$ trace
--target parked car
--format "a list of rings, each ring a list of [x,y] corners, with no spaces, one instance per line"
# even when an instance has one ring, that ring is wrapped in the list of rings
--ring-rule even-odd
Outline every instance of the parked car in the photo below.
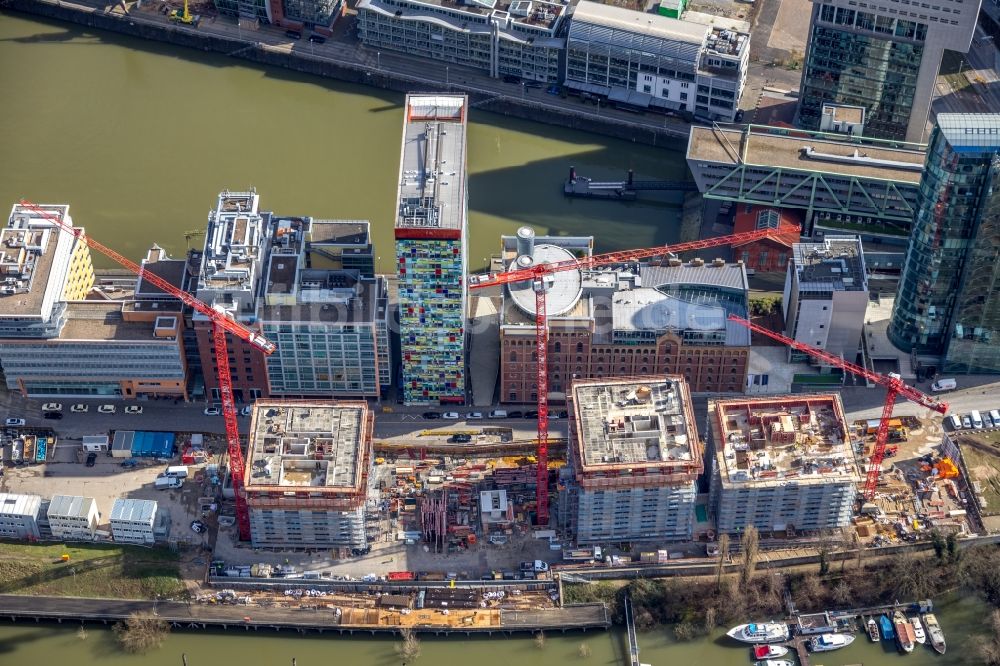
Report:
[[[105,404],[98,407],[98,412],[102,414],[116,414],[116,406],[109,404]]]
[[[143,413],[143,407],[139,405],[130,405],[125,407],[124,412],[128,414],[138,415]]]
[[[522,410],[514,410],[512,411],[508,411],[507,418],[514,419],[523,418],[524,415]]]
[[[972,423],[970,418],[968,415],[964,415],[963,417],[962,415],[962,422],[963,428],[967,429],[972,428]]]
[[[130,468],[134,468],[138,466],[138,459],[130,458],[125,460],[121,463],[121,467],[128,469]]]
[[[25,425],[25,419],[21,418],[7,418],[5,421],[5,425],[8,427],[19,427]]]
[[[472,438],[469,434],[455,434],[448,438],[448,443],[467,443],[471,442]]]
[[[480,420],[484,417],[481,412],[471,412],[466,415],[466,420]]]
[[[461,418],[459,412],[445,412],[442,418],[449,420],[457,420]]]
[[[316,34],[312,34],[314,35],[310,35],[309,40],[310,42],[318,44],[324,44],[326,40],[326,37]]]
[[[528,410],[524,412],[524,418],[527,419],[536,419],[538,418],[538,414],[537,410]]]
[[[203,410],[203,414],[207,416],[217,416],[221,414],[220,408],[216,406],[207,407]]]
[[[92,467],[96,465],[97,454],[93,452],[88,454],[86,461],[86,467]]]
[[[293,30],[287,30],[285,34],[288,38],[292,39],[297,40],[301,39],[301,33],[297,31]]]
[[[56,411],[49,412],[43,412],[43,418],[49,420],[59,420],[63,418],[63,413]]]
[[[64,406],[60,403],[46,403],[42,405],[41,411],[46,412],[61,412]]]
[[[559,411],[559,418],[564,419],[565,419],[569,418],[568,411],[564,410],[560,410],[562,411]]]
[[[441,413],[433,411],[423,412],[422,417],[425,419],[432,420],[441,418]]]
[[[89,410],[89,406],[83,403],[74,404],[71,408],[71,413],[87,413]]]

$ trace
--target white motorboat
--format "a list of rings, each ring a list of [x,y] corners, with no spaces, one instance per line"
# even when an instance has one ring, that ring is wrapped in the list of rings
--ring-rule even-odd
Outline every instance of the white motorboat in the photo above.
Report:
[[[736,640],[747,643],[774,643],[788,640],[790,635],[788,624],[770,622],[768,623],[750,623],[737,626],[730,630],[727,635]]]
[[[940,654],[945,654],[946,648],[946,644],[943,632],[934,614],[928,613],[923,615],[923,623],[927,634],[934,650]]]
[[[790,650],[787,647],[778,645],[759,644],[761,645],[756,645],[752,648],[753,658],[756,660],[761,660],[786,656]]]
[[[809,645],[812,652],[822,652],[836,650],[848,646],[855,640],[855,636],[850,634],[832,633],[825,633],[812,638]]]
[[[923,628],[923,626],[918,615],[913,615],[908,618],[911,625],[912,625],[914,633],[914,637],[917,643],[922,644],[926,644],[926,634]]]
[[[794,666],[792,661],[786,660],[767,659],[765,660],[760,660],[755,662],[755,666]]]

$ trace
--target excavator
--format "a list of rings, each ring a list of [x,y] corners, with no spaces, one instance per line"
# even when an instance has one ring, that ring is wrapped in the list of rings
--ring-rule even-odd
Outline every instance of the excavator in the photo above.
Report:
[[[174,22],[182,23],[186,25],[191,25],[196,26],[200,18],[200,15],[192,15],[189,10],[188,0],[184,0],[183,10],[173,10],[169,16],[169,19]]]

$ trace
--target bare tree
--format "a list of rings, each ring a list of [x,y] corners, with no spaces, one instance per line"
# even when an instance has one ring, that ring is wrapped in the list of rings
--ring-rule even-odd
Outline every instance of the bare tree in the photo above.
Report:
[[[402,658],[404,663],[415,660],[420,657],[421,649],[419,640],[414,632],[408,628],[403,628],[400,633],[402,641],[395,645],[395,650]]]
[[[144,615],[137,612],[128,616],[125,620],[114,625],[113,630],[119,643],[124,650],[131,653],[143,653],[160,646],[169,632],[169,625],[161,619],[150,615]]]
[[[540,649],[544,649],[546,645],[546,637],[543,631],[539,631],[535,636],[534,641],[536,648]]]
[[[753,577],[759,553],[759,534],[756,528],[752,525],[748,525],[742,534],[740,543],[741,549],[741,559],[742,563],[740,580],[743,587],[745,587]]]
[[[729,555],[730,541],[729,535],[726,533],[722,533],[719,538],[718,547],[719,545],[719,559],[717,567],[717,576],[716,585],[717,589],[721,589],[721,584],[725,563]]]
[[[591,647],[586,643],[581,643],[578,647],[578,656],[581,658],[589,658],[592,653]]]

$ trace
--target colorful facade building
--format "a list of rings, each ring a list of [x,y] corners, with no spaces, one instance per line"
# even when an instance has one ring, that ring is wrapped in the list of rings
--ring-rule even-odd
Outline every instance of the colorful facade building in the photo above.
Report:
[[[467,229],[466,151],[467,99],[464,95],[411,95],[406,98],[395,228],[403,395],[405,404],[463,404],[466,399],[466,365],[467,259],[466,255]]]

